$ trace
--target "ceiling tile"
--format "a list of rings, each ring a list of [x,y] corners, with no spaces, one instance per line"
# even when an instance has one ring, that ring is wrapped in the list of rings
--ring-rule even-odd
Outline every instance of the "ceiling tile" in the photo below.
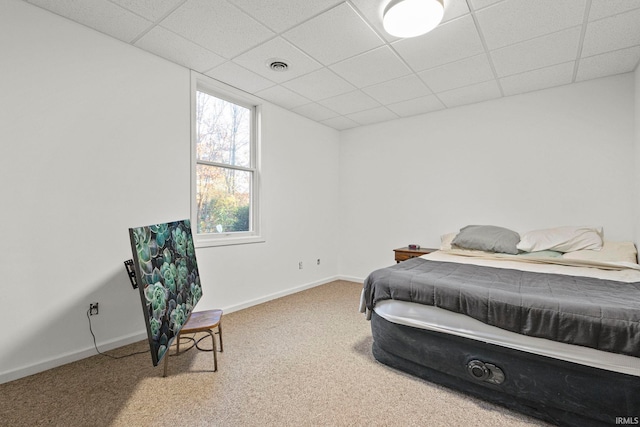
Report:
[[[343,116],[333,118],[329,119],[320,122],[326,125],[338,130],[344,130],[360,126],[357,122],[356,122]]]
[[[320,101],[319,103],[326,107],[343,115],[354,113],[360,111],[371,109],[380,106],[378,102],[361,91],[358,90],[340,95]]]
[[[416,71],[424,70],[482,53],[484,49],[471,15],[465,16],[441,25],[431,32],[419,37],[403,39],[391,45],[409,65]]]
[[[437,95],[442,102],[448,107],[453,107],[467,104],[471,104],[497,98],[502,96],[496,81],[492,80],[487,82],[480,83],[444,92]]]
[[[444,23],[469,13],[470,11],[466,1],[452,0],[444,0],[445,11],[442,22]]]
[[[507,96],[568,84],[572,82],[575,63],[575,61],[569,62],[506,77],[500,79],[500,83],[503,89],[503,93]]]
[[[493,72],[490,65],[486,53],[468,58],[418,73],[419,77],[423,80],[432,91],[436,93],[489,80],[494,78]]]
[[[415,115],[427,113],[444,109],[445,107],[443,103],[434,95],[430,95],[428,96],[422,97],[409,100],[393,104],[386,106],[388,108],[397,114],[402,117],[407,117]]]
[[[581,33],[581,27],[575,27],[561,31],[519,43],[500,49],[490,52],[497,75],[502,77],[536,69],[569,61],[576,59]]]
[[[503,1],[501,0],[471,0],[471,5],[475,11],[489,6],[498,2]]]
[[[576,81],[580,81],[608,76],[633,71],[637,67],[640,60],[640,45],[629,48],[580,59]]]
[[[387,45],[373,50],[345,60],[335,64],[330,67],[336,73],[354,85],[361,88],[409,74],[412,72]]]
[[[155,27],[134,44],[136,46],[191,69],[201,72],[208,70],[225,62],[224,58],[197,45],[161,27]]]
[[[348,3],[344,3],[284,33],[284,37],[322,63],[328,65],[377,47],[383,44],[381,40],[351,7]]]
[[[351,0],[357,10],[369,23],[385,40],[389,42],[400,39],[389,34],[384,30],[382,22],[383,12],[386,6],[389,2],[389,0],[380,1],[362,0]]]
[[[412,74],[407,76],[364,88],[363,91],[382,104],[387,104],[394,103],[431,94],[431,92],[417,76]]]
[[[160,23],[160,25],[222,56],[229,59],[261,43],[274,36],[274,33],[224,0],[189,0]]]
[[[264,77],[279,83],[289,80],[318,69],[323,66],[281,37],[277,37],[264,43],[233,59],[234,62]],[[270,69],[268,65],[274,60],[281,60],[287,63],[289,66],[285,72],[278,72]]]
[[[640,44],[640,9],[636,9],[632,11],[588,23],[584,39],[582,53],[582,57],[586,57],[602,53],[613,50],[625,48]]]
[[[319,104],[315,103],[310,103],[293,109],[294,112],[316,121],[321,121],[338,116],[339,114]]]
[[[275,86],[275,83],[232,62],[229,61],[207,72],[206,75],[237,88],[249,93],[254,93],[267,88]]]
[[[292,109],[302,105],[308,104],[311,101],[281,86],[273,86],[273,87],[262,90],[254,94],[268,101],[287,109]]]
[[[489,50],[493,50],[546,34],[581,24],[584,18],[586,0],[537,0],[533,1],[511,0],[506,0],[476,12],[477,19]]]
[[[617,0],[613,1],[609,0],[591,0],[591,4],[589,14],[589,21],[595,20],[621,13],[626,12],[633,9],[640,8],[640,0]]]
[[[399,116],[388,109],[384,107],[378,107],[373,109],[359,112],[347,115],[349,119],[353,120],[362,125],[365,125],[382,122],[398,118]]]
[[[274,31],[280,33],[342,2],[341,0],[258,0],[228,0],[256,19]]]
[[[341,94],[352,91],[356,88],[327,68],[321,69],[297,78],[283,84],[286,87],[314,101],[321,100]]]
[[[174,8],[186,0],[109,0],[113,3],[115,3],[149,20],[154,22],[163,17]]]
[[[131,42],[153,24],[151,22],[119,6],[104,0],[86,0],[82,1],[70,0],[29,0],[30,3],[87,26],[126,42]]]

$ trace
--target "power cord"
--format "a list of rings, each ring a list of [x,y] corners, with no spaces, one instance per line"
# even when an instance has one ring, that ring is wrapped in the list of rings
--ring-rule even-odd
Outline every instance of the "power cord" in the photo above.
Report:
[[[148,353],[148,349],[147,351],[141,351],[121,356],[115,356],[104,353],[99,350],[97,346],[96,339],[94,332],[93,333],[92,328],[90,316],[90,310],[91,309],[87,310],[87,316],[89,323],[89,329],[93,339],[94,346],[98,354],[114,359],[121,359],[133,356],[135,355],[144,354]]]

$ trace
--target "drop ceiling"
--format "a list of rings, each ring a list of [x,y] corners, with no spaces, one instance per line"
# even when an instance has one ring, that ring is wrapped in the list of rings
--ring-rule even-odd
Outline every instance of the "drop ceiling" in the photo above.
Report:
[[[411,39],[399,39],[385,33],[382,27],[382,12],[388,0],[25,0],[30,3],[223,82],[323,124],[341,130],[571,83],[633,71],[640,61],[640,0],[445,0],[445,18],[431,33]],[[289,65],[286,72],[274,71],[267,66],[274,60],[284,61]]]

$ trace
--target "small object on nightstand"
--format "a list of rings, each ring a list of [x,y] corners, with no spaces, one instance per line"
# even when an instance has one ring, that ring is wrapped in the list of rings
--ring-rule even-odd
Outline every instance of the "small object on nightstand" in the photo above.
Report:
[[[408,247],[410,250],[415,250],[420,249],[420,245],[414,244],[409,244]]]

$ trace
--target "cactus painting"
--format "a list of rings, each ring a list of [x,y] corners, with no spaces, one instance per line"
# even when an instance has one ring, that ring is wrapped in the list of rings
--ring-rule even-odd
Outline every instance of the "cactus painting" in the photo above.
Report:
[[[166,353],[202,295],[202,291],[189,219],[134,228],[129,229],[133,258],[147,330],[153,363],[155,367]]]

